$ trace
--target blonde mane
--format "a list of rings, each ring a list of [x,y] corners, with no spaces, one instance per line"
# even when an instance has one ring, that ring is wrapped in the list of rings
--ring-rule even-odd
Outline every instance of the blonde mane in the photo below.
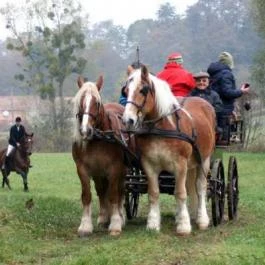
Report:
[[[74,116],[74,123],[73,140],[76,142],[80,143],[81,141],[81,137],[79,129],[80,127],[79,121],[76,117],[77,114],[79,113],[81,101],[84,95],[85,96],[90,95],[95,97],[98,103],[99,101],[100,105],[102,103],[100,95],[97,87],[95,83],[91,82],[85,82],[76,94],[74,98],[73,97],[74,108],[73,106]]]
[[[168,115],[170,113],[175,109],[179,109],[180,105],[178,101],[174,95],[172,93],[170,87],[167,82],[164,81],[149,73],[149,78],[153,83],[156,97],[155,97],[158,114],[159,117]],[[131,78],[134,80],[133,83],[135,88],[136,88],[138,83],[141,82],[141,69],[136,69],[129,78],[130,80]]]

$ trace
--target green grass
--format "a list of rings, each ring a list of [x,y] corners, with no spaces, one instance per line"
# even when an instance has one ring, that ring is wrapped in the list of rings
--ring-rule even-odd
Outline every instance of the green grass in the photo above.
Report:
[[[110,237],[105,228],[96,227],[97,199],[94,194],[93,211],[94,232],[90,237],[83,239],[78,238],[77,231],[80,221],[82,210],[80,199],[80,186],[73,161],[70,154],[33,154],[32,159],[33,167],[29,174],[29,193],[23,192],[23,186],[21,177],[13,173],[10,177],[12,190],[0,188],[0,264],[20,265],[25,264],[37,264],[108,265],[135,265],[139,264],[144,265],[154,264],[165,265],[215,264],[220,265],[265,264],[265,187],[264,168],[265,154],[236,153],[238,162],[240,191],[239,213],[238,220],[233,222],[226,222],[217,228],[211,227],[206,231],[198,231],[194,226],[192,234],[188,237],[176,237],[174,233],[175,229],[174,222],[175,201],[173,196],[161,195],[162,224],[160,233],[149,232],[145,230],[147,210],[147,201],[146,194],[140,197],[139,217],[127,222],[122,235],[116,238]],[[33,197],[35,203],[32,210],[25,209],[25,202]],[[223,161],[226,167],[229,154],[226,154]]]

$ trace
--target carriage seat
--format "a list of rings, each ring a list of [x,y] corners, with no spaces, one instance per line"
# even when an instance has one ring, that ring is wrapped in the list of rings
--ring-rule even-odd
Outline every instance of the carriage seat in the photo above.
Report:
[[[216,145],[219,146],[228,146],[232,144],[244,143],[243,142],[243,120],[240,116],[228,115],[226,119],[226,124],[223,128],[217,127],[216,134]]]

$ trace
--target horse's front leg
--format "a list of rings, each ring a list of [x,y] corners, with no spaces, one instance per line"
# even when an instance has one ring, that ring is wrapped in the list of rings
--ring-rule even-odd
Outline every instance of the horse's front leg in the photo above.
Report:
[[[28,173],[24,172],[19,173],[21,174],[23,181],[24,186],[24,190],[25,192],[29,191],[28,187],[27,178],[27,174]]]
[[[177,203],[177,207],[176,222],[177,225],[176,230],[177,235],[186,235],[190,234],[191,230],[190,218],[189,215],[187,207],[187,193],[186,188],[187,166],[187,160],[188,159],[179,157],[177,165],[177,175],[175,172],[175,179],[176,177],[175,186],[175,195]]]
[[[207,212],[206,204],[207,192],[207,176],[210,166],[210,158],[207,158],[202,164],[202,166],[199,166],[197,172],[196,185],[198,197],[198,210],[197,215],[196,222],[200,230],[202,230],[207,229],[207,228],[209,224],[209,218]]]
[[[92,215],[92,199],[90,183],[90,178],[85,167],[80,165],[81,166],[77,166],[77,172],[79,176],[82,188],[81,198],[83,206],[83,214],[82,216],[80,225],[78,229],[78,235],[81,237],[87,236],[93,232]]]
[[[97,193],[97,195],[99,199],[99,214],[97,220],[97,224],[100,225],[105,226],[109,221],[109,204],[107,196],[108,184],[107,179],[101,176],[93,176],[93,178],[95,185],[95,189]]]
[[[110,224],[108,230],[109,228],[110,235],[117,236],[115,235],[120,235],[122,228],[125,223],[125,220],[123,208],[124,184],[124,180],[126,173],[126,171],[123,165],[115,165],[110,172],[109,179],[109,191],[110,213]]]
[[[143,162],[144,171],[145,171],[147,177],[148,183],[148,191],[149,211],[147,221],[147,229],[150,230],[160,231],[161,219],[160,213],[159,198],[159,193],[160,195],[158,180],[159,173],[147,163]]]

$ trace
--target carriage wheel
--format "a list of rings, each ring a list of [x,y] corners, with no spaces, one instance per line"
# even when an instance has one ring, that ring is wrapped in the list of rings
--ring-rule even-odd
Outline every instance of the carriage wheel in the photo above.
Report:
[[[221,159],[216,159],[213,163],[212,167],[211,168],[210,189],[211,194],[212,217],[213,225],[216,226],[220,224],[222,222],[224,214],[225,196],[225,180],[223,163],[222,163]]]
[[[228,208],[228,212],[229,220],[233,220],[236,219],[237,215],[237,210],[239,198],[238,179],[238,173],[237,166],[237,162],[235,157],[231,156],[229,159],[228,172],[228,177],[227,192]]]
[[[131,192],[127,192],[125,195],[125,205],[126,213],[127,217],[129,220],[137,216],[139,201],[139,193],[133,191]]]

